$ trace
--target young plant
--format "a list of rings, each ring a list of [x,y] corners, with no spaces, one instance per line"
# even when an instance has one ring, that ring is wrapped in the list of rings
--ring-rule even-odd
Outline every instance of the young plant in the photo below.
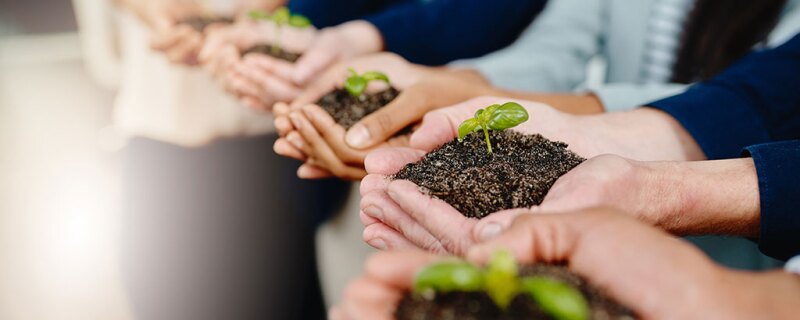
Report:
[[[277,8],[279,9],[274,10],[272,14],[259,10],[251,10],[248,14],[251,19],[257,21],[270,21],[275,25],[276,31],[275,40],[273,41],[271,49],[273,54],[277,55],[282,51],[281,40],[283,27],[287,25],[297,28],[306,28],[312,25],[308,18],[299,14],[292,14],[288,8],[284,7]]]
[[[467,262],[461,261],[452,261],[433,264],[427,267],[416,276],[415,280],[414,291],[431,300],[437,292],[443,293],[456,291],[467,292],[481,291],[484,287],[482,271],[477,267]]]
[[[436,293],[485,291],[497,306],[505,310],[516,296],[523,294],[529,296],[540,306],[541,310],[557,320],[584,320],[589,318],[589,307],[587,301],[578,289],[565,282],[544,276],[528,277],[518,277],[519,268],[511,253],[507,251],[497,251],[493,255],[486,269],[483,270],[467,262],[461,261],[442,262],[430,265],[419,272],[415,278],[414,292],[431,301]]]
[[[353,69],[349,67],[350,76],[345,80],[344,87],[354,98],[363,99],[363,94],[367,88],[369,83],[373,81],[384,81],[387,85],[391,83],[388,76],[380,72],[374,71],[369,71],[360,75]]]
[[[480,109],[475,113],[475,117],[466,120],[458,127],[459,141],[463,141],[464,137],[470,133],[475,132],[483,131],[486,140],[488,153],[492,154],[492,147],[488,130],[501,131],[515,127],[529,119],[526,109],[519,104],[514,102],[508,102],[501,105],[497,104],[492,105],[484,109]]]

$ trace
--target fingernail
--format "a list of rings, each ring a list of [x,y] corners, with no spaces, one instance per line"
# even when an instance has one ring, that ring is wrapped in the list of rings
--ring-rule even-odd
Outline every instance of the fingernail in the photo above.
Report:
[[[387,246],[386,242],[382,239],[375,239],[368,242],[372,247],[373,247],[380,250],[387,250]]]
[[[371,137],[370,133],[365,126],[358,124],[348,130],[345,139],[348,145],[354,148],[361,148],[366,147],[366,144]]]
[[[300,129],[302,128],[302,122],[298,114],[290,114],[290,119],[295,128],[299,130]]]
[[[377,219],[381,221],[383,221],[384,216],[382,210],[379,208],[374,206],[370,206],[364,209],[364,213],[369,216]]]
[[[386,191],[388,196],[393,200],[397,200],[399,196],[397,192],[393,190],[389,189]]]
[[[487,241],[493,239],[501,233],[503,228],[500,224],[496,223],[489,223],[482,228],[479,233],[480,241]]]
[[[299,149],[303,149],[304,145],[304,144],[301,140],[294,136],[290,136],[286,138],[289,142],[297,148]]]

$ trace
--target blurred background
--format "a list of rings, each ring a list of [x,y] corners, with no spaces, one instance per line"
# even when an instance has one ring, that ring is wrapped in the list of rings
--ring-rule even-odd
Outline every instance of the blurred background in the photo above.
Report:
[[[115,86],[113,51],[82,40],[78,33],[79,25],[91,23],[103,24],[101,11],[109,10],[106,1],[82,0],[0,0],[0,319],[10,320],[67,319],[131,319],[118,262],[120,208],[119,141],[110,129],[112,104]],[[82,38],[100,42],[106,35]],[[76,20],[76,7],[81,18]]]

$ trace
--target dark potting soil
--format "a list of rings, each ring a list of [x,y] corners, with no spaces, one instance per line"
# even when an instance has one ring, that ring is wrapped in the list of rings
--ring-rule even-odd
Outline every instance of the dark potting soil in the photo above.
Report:
[[[493,154],[488,154],[484,133],[471,133],[461,142],[454,140],[427,154],[422,160],[405,166],[392,178],[402,180],[408,180],[420,186],[423,192],[446,202],[468,217],[481,219],[491,213],[508,209],[530,207],[541,204],[545,196],[557,179],[584,161],[585,159],[568,150],[565,143],[551,141],[539,135],[529,135],[507,130],[500,132],[490,132],[493,149]]]
[[[337,89],[327,94],[318,100],[317,104],[329,113],[337,123],[347,129],[351,127],[364,117],[384,107],[397,97],[401,93],[396,89],[390,86],[390,88],[380,92],[372,94],[364,94],[362,99],[354,97],[345,89]],[[405,130],[401,134],[406,133]]]
[[[204,32],[205,28],[212,24],[218,23],[223,24],[230,24],[235,21],[231,18],[223,17],[190,17],[180,21],[180,24],[188,25],[194,29],[199,32]]]
[[[397,320],[430,320],[434,319],[443,320],[477,320],[500,319],[504,320],[517,319],[553,319],[543,312],[531,297],[521,294],[514,298],[508,309],[504,311],[497,307],[485,292],[449,292],[451,293],[438,294],[431,300],[412,293],[406,294],[399,304],[395,314]],[[624,319],[634,319],[633,313],[590,285],[586,281],[563,266],[543,265],[521,266],[520,276],[546,276],[563,281],[579,289],[586,299],[590,308],[590,319],[605,319],[609,320]]]
[[[242,56],[252,53],[262,54],[287,61],[291,63],[295,63],[303,55],[295,53],[289,52],[283,50],[273,51],[273,46],[269,44],[260,44],[252,47],[242,52]]]

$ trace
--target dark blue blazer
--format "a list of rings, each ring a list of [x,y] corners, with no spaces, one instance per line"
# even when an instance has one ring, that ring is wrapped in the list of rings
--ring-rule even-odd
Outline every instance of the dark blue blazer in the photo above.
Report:
[[[739,158],[742,154],[753,157],[758,174],[761,209],[759,247],[767,255],[784,260],[800,253],[800,34],[780,47],[751,54],[715,78],[693,86],[683,94],[648,104],[670,114],[685,127],[698,143],[709,159]]]
[[[347,21],[361,19],[371,22],[382,34],[386,51],[394,52],[415,63],[429,65],[441,65],[455,60],[478,57],[500,49],[513,43],[521,33],[544,7],[547,0],[342,0],[292,0],[289,4],[290,10],[308,16],[317,28],[321,28],[336,25]]]

